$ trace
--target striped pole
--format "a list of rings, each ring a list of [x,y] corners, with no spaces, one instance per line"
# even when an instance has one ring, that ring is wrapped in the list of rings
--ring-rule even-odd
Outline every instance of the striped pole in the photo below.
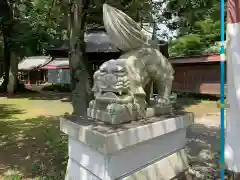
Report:
[[[221,169],[220,174],[221,180],[224,180],[225,178],[225,174],[224,163],[225,165],[224,158],[225,135],[224,118],[224,102],[225,94],[224,90],[225,84],[225,60],[224,43],[224,39],[225,33],[224,28],[225,30],[224,23],[224,2],[225,4],[224,0],[221,0],[221,37],[220,56],[220,69],[221,67],[220,74],[221,72],[220,77],[220,102],[221,106],[220,113],[221,122],[220,124],[221,128],[220,133],[220,137],[221,145],[220,143],[221,148],[220,167]]]

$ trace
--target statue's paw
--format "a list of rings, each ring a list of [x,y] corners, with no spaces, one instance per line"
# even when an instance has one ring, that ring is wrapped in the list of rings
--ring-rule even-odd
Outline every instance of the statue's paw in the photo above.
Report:
[[[170,100],[172,104],[175,104],[177,101],[177,93],[172,93],[170,97]]]
[[[116,114],[114,115],[118,114],[121,114],[126,112],[127,110],[125,106],[120,104],[114,103],[113,104],[109,104],[107,107],[107,112],[111,114]]]
[[[170,98],[169,98],[155,97],[154,99],[155,105],[167,105],[171,104],[171,102]]]
[[[132,107],[133,111],[137,112],[137,119],[144,119],[146,116],[146,110],[145,106],[144,106],[141,104],[136,103],[132,105],[133,109]]]
[[[94,109],[96,106],[96,100],[93,100],[89,102],[89,108]]]

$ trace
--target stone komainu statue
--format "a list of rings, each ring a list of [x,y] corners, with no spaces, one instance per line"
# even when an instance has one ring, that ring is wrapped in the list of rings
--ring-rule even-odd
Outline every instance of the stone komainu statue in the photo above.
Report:
[[[158,48],[150,39],[147,35],[135,21],[121,11],[106,4],[103,4],[103,13],[104,25],[108,35],[115,45],[125,53],[118,59],[109,60],[101,65],[99,70],[94,73],[94,81],[93,90],[95,99],[89,103],[88,116],[97,119],[115,124],[116,124],[147,117],[163,113],[165,107],[169,110],[171,90],[174,71],[168,59],[162,55]],[[152,84],[156,85],[158,92],[157,96],[153,101],[151,98],[151,92]]]

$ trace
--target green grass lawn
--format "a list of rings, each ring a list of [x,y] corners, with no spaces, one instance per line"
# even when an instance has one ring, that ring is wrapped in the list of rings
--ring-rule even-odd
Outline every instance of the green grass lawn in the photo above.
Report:
[[[58,117],[63,114],[72,112],[72,105],[68,102],[62,102],[61,99],[47,100],[40,98],[18,97],[9,99],[5,98],[0,98],[0,174],[0,179],[6,180],[19,179],[34,179],[38,180],[48,179],[46,180],[55,179],[63,179],[65,171],[67,159],[67,138],[59,130],[59,124]]]
[[[27,95],[18,95],[11,98],[0,97],[0,179],[3,180],[49,180],[57,180],[64,179],[64,175],[67,162],[67,139],[59,129],[59,116],[72,112],[72,106],[69,99],[69,94],[51,94],[47,93],[43,94],[39,93],[35,93]],[[183,99],[178,103],[187,111],[194,112],[195,115],[200,116],[207,112],[218,112],[218,108],[216,108],[216,102],[188,99]]]

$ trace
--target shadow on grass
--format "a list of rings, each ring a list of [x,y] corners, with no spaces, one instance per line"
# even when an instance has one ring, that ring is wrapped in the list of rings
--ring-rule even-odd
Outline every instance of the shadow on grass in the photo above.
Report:
[[[186,108],[192,105],[196,105],[201,103],[202,101],[206,101],[217,102],[219,99],[219,97],[208,95],[200,94],[184,93],[176,93],[178,94],[177,103],[177,107],[180,108]]]
[[[10,105],[1,105],[0,108],[0,174],[0,180],[2,175],[8,177],[16,172],[17,172],[20,177],[32,179],[36,178],[41,179],[45,178],[54,180],[55,179],[59,180],[63,179],[67,162],[67,137],[60,132],[58,117],[47,117],[41,116],[34,118],[23,120],[10,119],[15,114],[25,113],[23,111],[15,108]],[[189,128],[187,133],[188,143],[186,148],[189,156],[189,161],[191,165],[192,174],[199,180],[202,179],[215,179],[218,177],[217,164],[220,144],[219,135],[219,129],[215,127],[206,126],[202,124],[194,124]]]
[[[203,101],[200,99],[198,99],[190,97],[178,97],[177,102],[175,106],[178,110],[179,109],[183,110],[183,109],[191,106],[192,105],[196,105],[201,103]]]
[[[10,99],[21,99],[38,100],[61,100],[63,102],[72,102],[71,95],[71,93],[66,93],[50,92],[35,92],[31,93],[17,93],[11,96],[8,96],[5,94],[0,95],[0,97],[6,97]]]
[[[217,167],[218,165],[219,156],[220,148],[220,129],[216,127],[212,126],[213,127],[202,125],[204,124],[195,124],[188,128],[187,135],[188,140],[187,147],[186,149],[189,157],[189,161],[191,169],[191,172],[195,178],[196,179],[198,180],[215,179],[219,178],[219,172]]]
[[[18,172],[17,177],[34,179],[36,178],[41,179],[45,178],[50,179],[63,179],[65,171],[67,160],[67,137],[62,134],[59,129],[59,122],[57,117],[45,117],[41,116],[35,118],[24,120],[12,120],[0,121],[0,166],[0,178],[2,174],[2,176],[6,179],[13,177],[14,173]]]
[[[13,119],[14,117],[14,115],[22,114],[27,113],[24,110],[16,108],[14,104],[0,104],[0,120],[3,119]]]

